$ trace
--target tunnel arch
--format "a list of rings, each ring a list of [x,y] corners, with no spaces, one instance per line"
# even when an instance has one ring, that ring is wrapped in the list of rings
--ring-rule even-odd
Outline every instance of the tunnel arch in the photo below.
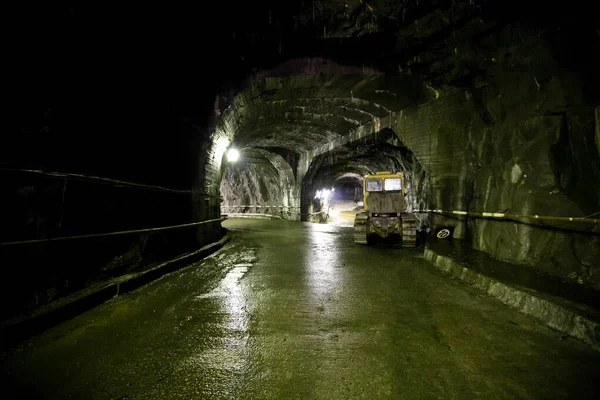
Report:
[[[362,197],[362,188],[363,184],[362,182],[363,178],[361,174],[349,172],[335,178],[332,184],[332,190],[343,188],[355,188],[356,192],[354,197],[358,198]],[[343,193],[335,192],[338,193],[332,197],[340,199],[344,198],[347,199]]]
[[[347,173],[335,178],[332,184],[332,188],[347,186],[358,187],[362,188],[362,178],[359,174],[351,173]]]
[[[310,165],[302,183],[301,208],[303,216],[309,216],[313,211],[311,207],[312,199],[317,191],[334,185],[337,180],[350,177],[362,181],[364,175],[386,170],[394,172],[404,172],[406,179],[406,191],[407,211],[421,210],[429,208],[431,200],[431,183],[429,175],[411,150],[398,140],[396,135],[391,129],[385,129],[379,132],[377,140],[369,142],[359,142],[347,145],[315,157]],[[419,229],[427,229],[430,224],[427,214],[417,215],[419,222]]]
[[[208,156],[203,169],[203,183],[208,192],[217,194],[224,152],[230,146],[238,148],[281,148],[299,153],[299,160],[295,175],[303,176],[311,159],[316,155],[391,126],[396,112],[427,98],[427,89],[415,78],[399,73],[391,75],[374,70],[348,65],[342,65],[327,59],[317,58],[301,58],[287,61],[271,69],[257,72],[249,80],[246,86],[235,95],[226,109],[221,113],[208,141]]]
[[[288,219],[293,219],[299,203],[299,196],[293,171],[289,163],[280,154],[261,148],[245,148],[240,150],[240,158],[235,163],[225,162],[223,166],[220,181],[220,193],[223,200],[222,209],[226,212],[242,212],[269,213],[279,215]]]
[[[360,181],[362,180],[362,176],[360,174],[351,172],[347,172],[349,173],[345,173],[340,176],[336,178],[336,181],[344,179],[351,179],[355,180]]]

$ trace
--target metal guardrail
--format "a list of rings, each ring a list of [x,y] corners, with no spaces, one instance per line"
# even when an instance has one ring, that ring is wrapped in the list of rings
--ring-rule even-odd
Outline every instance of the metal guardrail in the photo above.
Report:
[[[117,187],[126,187],[150,190],[189,195],[196,196],[219,198],[220,196],[202,192],[195,192],[191,190],[176,189],[153,185],[142,184],[138,183],[84,174],[69,173],[63,172],[48,171],[37,169],[24,169],[0,167],[0,171],[3,171],[19,173],[28,173],[42,175],[57,178],[69,179],[87,181],[95,181],[107,184],[111,184]]]
[[[237,209],[242,208],[249,209],[253,208],[258,209],[256,208],[273,209],[300,209],[300,206],[265,206],[243,205],[237,206],[221,206],[221,213],[224,214],[232,213],[235,214],[244,214],[244,212],[240,212],[230,211],[228,212],[224,209]],[[288,215],[313,216],[323,214],[328,214],[328,211],[323,210],[313,213],[287,212]],[[263,214],[266,215],[277,215],[286,212],[282,210],[275,214]]]
[[[7,246],[29,244],[42,243],[60,241],[82,239],[96,238],[113,236],[128,235],[132,234],[163,231],[183,228],[197,226],[205,224],[224,221],[227,217],[220,217],[220,218],[184,224],[160,227],[113,232],[92,234],[60,237],[30,240],[0,243],[0,246]]]
[[[219,196],[201,192],[195,192],[190,190],[174,189],[160,186],[143,184],[90,175],[61,172],[49,171],[38,169],[31,169],[0,167],[0,171],[16,173],[25,173],[36,174],[65,180],[65,185],[63,189],[59,227],[61,226],[66,186],[67,180],[94,181],[115,186],[158,191],[170,193],[216,198],[221,198]],[[27,244],[42,243],[60,241],[103,237],[162,231],[196,226],[221,221],[227,218],[219,218],[196,222],[176,225],[114,232],[69,236],[17,241],[0,243],[0,246],[9,246]]]
[[[300,215],[300,213],[291,210],[298,210],[301,208],[298,206],[285,206],[251,205],[245,205],[225,206],[221,205],[220,208],[222,214],[233,213],[243,213],[249,210],[253,210],[257,212],[268,213],[268,212],[275,213],[272,215],[280,215],[285,213],[289,215]]]
[[[476,212],[452,210],[441,210],[413,210],[412,213],[428,213],[447,214],[471,216],[487,218],[509,219],[507,218],[522,219],[545,220],[551,221],[570,222],[600,223],[600,219],[594,218],[588,218],[600,214],[600,211],[592,214],[586,217],[572,217],[554,216],[524,215],[507,213],[485,212]]]
[[[500,219],[507,218],[530,219],[566,222],[571,222],[600,223],[600,219],[590,217],[600,214],[600,211],[584,217],[543,216],[539,215],[526,215],[506,213],[488,212],[476,212],[452,210],[431,209],[433,210],[413,210],[412,213],[428,213],[447,214],[471,216],[485,218],[496,218]],[[271,209],[284,208],[293,209],[299,209],[299,206],[271,206],[249,205],[237,205],[233,206],[221,206],[221,210],[228,209],[250,208],[261,209],[259,208]],[[310,214],[303,214],[306,215],[315,215],[326,212],[324,211]]]
[[[226,208],[280,208],[297,209],[302,208],[299,206],[271,206],[267,205],[263,206],[259,205],[238,205],[228,206],[220,205],[221,209]]]

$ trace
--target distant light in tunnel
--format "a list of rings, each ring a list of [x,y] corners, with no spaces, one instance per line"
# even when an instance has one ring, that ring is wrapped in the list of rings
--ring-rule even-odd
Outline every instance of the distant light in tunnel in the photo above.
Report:
[[[238,161],[240,154],[238,150],[234,149],[229,149],[227,153],[227,158],[228,162],[234,162]]]
[[[220,164],[223,156],[226,152],[231,142],[227,137],[223,136],[221,136],[216,139],[214,143],[213,154],[213,160],[214,160]]]
[[[316,193],[315,198],[318,198],[322,200],[328,200],[331,192],[333,191],[333,188],[331,191],[328,189],[324,189],[322,190],[318,190]]]

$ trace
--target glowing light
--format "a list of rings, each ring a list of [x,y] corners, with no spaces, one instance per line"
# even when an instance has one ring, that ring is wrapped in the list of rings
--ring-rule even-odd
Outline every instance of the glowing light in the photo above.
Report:
[[[220,137],[215,141],[214,152],[216,159],[220,160],[223,154],[227,149],[230,143],[230,140],[226,137]]]
[[[328,200],[331,193],[332,192],[328,189],[324,189],[322,190],[318,190],[316,193],[315,198],[318,198],[322,200]]]
[[[238,150],[234,149],[229,149],[227,153],[227,160],[230,162],[236,162],[239,158],[240,154]]]

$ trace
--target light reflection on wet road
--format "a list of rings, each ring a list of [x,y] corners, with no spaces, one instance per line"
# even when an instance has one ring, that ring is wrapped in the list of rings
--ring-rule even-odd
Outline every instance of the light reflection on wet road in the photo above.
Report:
[[[340,281],[343,277],[343,272],[339,252],[344,250],[338,248],[336,241],[339,240],[338,235],[339,228],[332,225],[314,224],[308,232],[308,244],[304,264],[306,270],[307,286],[311,293],[318,298],[325,296],[340,289]]]
[[[5,392],[19,394],[14,398],[82,399],[299,399],[530,398],[596,398],[600,356],[575,340],[561,340],[557,333],[473,290],[438,273],[420,257],[420,251],[381,247],[369,248],[352,244],[352,228],[281,221],[237,219],[225,222],[235,237],[224,249],[206,260],[107,303],[35,337],[15,351],[2,356],[2,382]]]

